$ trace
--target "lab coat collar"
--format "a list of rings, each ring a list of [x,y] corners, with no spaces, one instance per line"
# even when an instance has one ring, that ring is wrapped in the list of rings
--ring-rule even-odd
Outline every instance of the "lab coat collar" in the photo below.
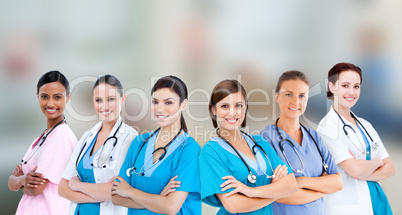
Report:
[[[93,137],[94,136],[100,131],[102,125],[102,121],[100,121],[91,129],[90,133]],[[122,121],[122,119],[120,116],[119,118],[114,125],[108,137],[109,137],[113,136],[119,126]],[[116,135],[117,138],[124,133],[125,128],[124,123],[123,123],[120,128]]]

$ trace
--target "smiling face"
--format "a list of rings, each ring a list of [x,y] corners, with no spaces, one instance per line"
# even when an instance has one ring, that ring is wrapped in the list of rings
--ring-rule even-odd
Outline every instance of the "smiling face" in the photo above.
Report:
[[[155,119],[158,125],[163,128],[171,125],[175,123],[180,124],[181,114],[185,107],[187,103],[186,99],[180,103],[180,97],[172,90],[168,88],[162,88],[157,90],[152,94],[152,98],[151,111],[153,114],[153,119]]]
[[[101,83],[93,89],[93,97],[94,107],[97,114],[101,119],[101,120],[105,122],[109,122],[117,120],[119,116],[121,111],[121,107],[124,102],[126,95],[120,96],[120,94],[117,87],[114,87],[109,84]]]
[[[39,89],[39,90],[37,94],[39,102],[40,107],[45,116],[50,120],[59,118],[63,117],[63,112],[66,104],[69,100],[70,99],[70,95],[66,95],[66,88],[59,82],[53,82],[42,85]]]
[[[218,124],[218,127],[225,130],[232,131],[240,128],[245,118],[246,109],[247,105],[244,97],[241,92],[237,92],[231,94],[227,96],[221,100],[211,109],[213,114],[216,116],[216,120]]]
[[[308,98],[309,85],[300,79],[292,80],[283,81],[280,88],[279,92],[276,93],[276,99],[279,105],[281,117],[292,118],[297,118],[301,116],[304,112],[306,108],[307,104]]]
[[[349,70],[340,73],[337,81],[333,85],[330,81],[329,83],[329,87],[330,91],[334,94],[334,106],[338,107],[342,109],[349,109],[355,105],[360,95],[360,89],[361,81],[360,76],[357,72]]]

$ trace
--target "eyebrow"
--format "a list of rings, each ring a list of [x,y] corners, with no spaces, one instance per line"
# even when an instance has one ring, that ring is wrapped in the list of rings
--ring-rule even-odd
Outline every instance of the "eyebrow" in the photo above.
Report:
[[[174,98],[168,98],[164,99],[164,101],[170,100],[174,100]],[[152,97],[153,100],[159,100],[156,98]]]

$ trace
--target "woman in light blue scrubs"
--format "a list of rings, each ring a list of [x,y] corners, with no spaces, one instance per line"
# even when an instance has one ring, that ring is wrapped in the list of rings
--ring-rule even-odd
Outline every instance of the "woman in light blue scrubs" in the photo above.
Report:
[[[308,99],[309,83],[305,74],[299,71],[289,71],[282,74],[279,79],[277,84],[275,96],[280,108],[280,116],[274,125],[268,126],[259,134],[268,141],[278,154],[281,159],[291,167],[295,175],[299,188],[297,192],[285,198],[278,199],[273,205],[274,214],[325,214],[324,196],[342,189],[342,179],[336,164],[334,162],[331,155],[323,143],[317,132],[309,128],[304,127],[300,122],[300,117],[304,112],[306,108]]]
[[[297,185],[293,173],[277,155],[268,142],[258,135],[250,135],[241,131],[240,128],[246,126],[246,115],[248,106],[246,92],[241,84],[235,80],[224,80],[216,85],[212,92],[209,104],[209,109],[214,127],[217,128],[217,137],[214,137],[204,145],[200,157],[201,189],[202,201],[212,206],[221,208],[217,214],[272,214],[272,210],[271,203],[277,199],[285,197],[297,191]]]
[[[200,187],[199,168],[199,159],[200,147],[196,141],[188,135],[186,125],[182,115],[187,103],[187,88],[183,81],[174,76],[166,76],[157,81],[151,91],[152,97],[151,111],[155,120],[160,128],[154,131],[144,134],[138,136],[133,140],[121,169],[120,173],[112,187],[113,203],[119,205],[129,207],[128,214],[188,214],[201,215],[201,209]]]

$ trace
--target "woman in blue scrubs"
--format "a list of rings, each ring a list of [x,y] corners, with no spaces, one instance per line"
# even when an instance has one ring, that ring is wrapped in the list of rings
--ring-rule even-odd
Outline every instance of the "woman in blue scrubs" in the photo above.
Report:
[[[240,128],[246,126],[247,101],[246,92],[241,84],[235,80],[224,80],[216,85],[212,92],[209,104],[209,109],[214,127],[217,128],[217,137],[214,137],[204,145],[200,156],[201,188],[201,194],[203,202],[221,209],[216,214],[272,214],[272,210],[271,203],[277,199],[285,197],[297,191],[297,185],[293,173],[276,154],[267,141],[258,135],[250,135],[242,132]]]
[[[119,205],[129,207],[128,214],[188,214],[201,215],[201,209],[199,167],[199,159],[200,147],[196,141],[188,135],[186,125],[182,115],[187,103],[187,88],[183,81],[174,76],[166,76],[157,81],[151,91],[152,97],[151,111],[155,120],[160,127],[155,131],[140,135],[133,140],[121,169],[120,173],[112,187],[113,203]],[[174,179],[180,182],[180,185],[169,186]],[[168,195],[160,195],[165,192]]]
[[[317,132],[309,128],[304,127],[300,122],[300,117],[304,112],[307,105],[309,86],[308,80],[304,73],[297,71],[289,71],[282,74],[279,79],[277,84],[275,96],[280,108],[280,116],[274,125],[268,126],[259,134],[268,141],[278,154],[280,158],[290,166],[295,174],[299,188],[297,192],[285,198],[278,199],[273,205],[274,214],[325,214],[324,196],[342,189],[342,182],[341,175],[329,152],[323,143]]]

